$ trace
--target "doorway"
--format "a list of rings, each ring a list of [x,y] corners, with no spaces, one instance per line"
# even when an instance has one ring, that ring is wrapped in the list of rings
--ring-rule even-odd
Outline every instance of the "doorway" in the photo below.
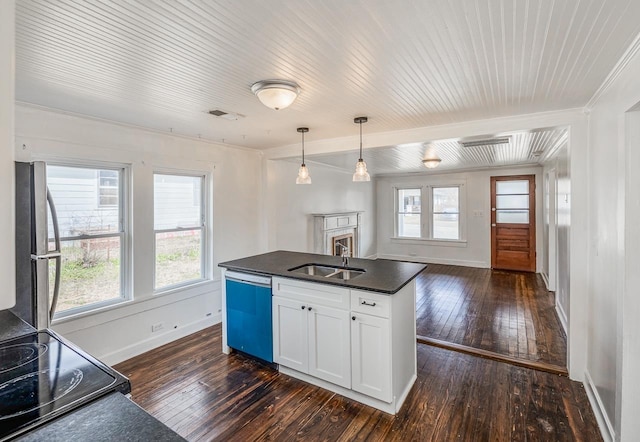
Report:
[[[535,272],[536,268],[535,204],[535,175],[518,175],[516,176],[503,176],[491,177],[491,265],[493,269]]]

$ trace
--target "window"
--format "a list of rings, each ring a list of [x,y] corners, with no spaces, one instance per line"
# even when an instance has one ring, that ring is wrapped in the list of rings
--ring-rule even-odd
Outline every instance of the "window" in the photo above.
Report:
[[[60,289],[55,316],[58,317],[125,300],[124,263],[127,249],[124,210],[124,168],[106,168],[54,165],[48,164],[47,169],[47,184],[55,203],[61,242],[62,264],[60,271]],[[49,212],[49,225],[48,230],[50,251],[55,249],[53,224]],[[107,208],[103,207],[104,200],[101,194],[102,183],[109,191]],[[50,281],[55,277],[55,262],[51,260]],[[53,289],[53,282],[49,288]]]
[[[461,215],[461,184],[454,185],[428,186],[405,188],[396,188],[396,227],[395,236],[399,238],[409,238],[439,240],[462,240]]]
[[[205,176],[200,176],[154,173],[154,223],[155,245],[155,268],[154,287],[156,291],[199,281],[205,279],[205,258],[204,247],[206,243],[205,216],[206,212],[204,194]]]
[[[449,239],[456,240],[460,239],[459,218],[460,213],[459,194],[459,187],[435,187],[431,188],[432,192],[433,211],[432,212],[432,239]]]
[[[404,237],[421,238],[421,188],[414,188],[412,189],[398,189],[397,208],[397,236]]]

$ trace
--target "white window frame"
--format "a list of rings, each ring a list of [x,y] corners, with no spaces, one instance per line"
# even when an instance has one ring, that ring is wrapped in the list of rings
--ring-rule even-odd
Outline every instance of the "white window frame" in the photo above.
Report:
[[[393,235],[391,239],[398,242],[407,243],[415,242],[420,243],[428,242],[433,245],[439,245],[457,247],[466,247],[467,242],[466,235],[466,183],[463,181],[443,181],[426,184],[422,183],[405,183],[397,185],[392,185],[393,193],[393,215],[394,219],[393,224]],[[458,210],[459,222],[458,226],[459,232],[459,239],[453,239],[433,238],[433,188],[445,188],[457,187],[459,190],[458,196],[459,200],[459,206]],[[421,238],[401,236],[398,234],[399,196],[399,191],[409,189],[421,189]]]
[[[152,224],[153,228],[152,235],[153,270],[152,287],[154,295],[160,295],[173,292],[177,289],[181,289],[199,285],[212,279],[210,269],[211,252],[212,248],[211,244],[210,225],[209,189],[211,180],[210,172],[198,170],[181,170],[162,168],[154,168],[152,175],[152,190],[151,195],[152,201],[155,201],[155,175],[165,175],[194,177],[201,178],[201,186],[200,199],[201,209],[200,218],[201,216],[200,226],[196,227],[180,227],[169,229],[155,229],[155,204],[152,210],[153,216]],[[157,288],[156,287],[156,237],[158,233],[192,230],[200,229],[202,234],[201,241],[201,277],[199,278]]]
[[[55,312],[52,321],[52,326],[70,317],[77,317],[91,314],[112,306],[132,301],[131,266],[131,250],[130,215],[131,211],[129,198],[131,178],[130,168],[129,164],[94,161],[66,159],[58,161],[47,161],[47,165],[72,168],[117,170],[119,174],[119,200],[120,228],[118,233],[98,234],[86,234],[60,238],[60,242],[68,241],[114,237],[120,237],[120,297],[76,307],[60,312]],[[98,200],[97,209],[101,208]],[[99,194],[99,182],[98,189]]]

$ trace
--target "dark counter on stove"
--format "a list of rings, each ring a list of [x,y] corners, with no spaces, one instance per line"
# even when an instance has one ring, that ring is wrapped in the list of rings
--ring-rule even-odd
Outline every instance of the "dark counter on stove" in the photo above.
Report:
[[[33,332],[35,329],[23,321],[8,310],[0,310],[0,341],[6,340]]]
[[[349,267],[364,269],[365,273],[347,281],[303,274],[288,271],[288,269],[311,263],[316,264],[338,266],[342,266],[342,258],[334,256],[286,251],[277,251],[222,263],[218,266],[233,270],[289,278],[376,292],[387,294],[393,294],[397,292],[426,268],[426,264],[414,263],[381,259],[376,260],[353,258],[349,258]]]
[[[153,417],[120,393],[112,393],[70,413],[65,415],[26,434],[14,439],[20,441],[41,441],[56,442],[79,441],[110,441],[185,441],[182,437]]]

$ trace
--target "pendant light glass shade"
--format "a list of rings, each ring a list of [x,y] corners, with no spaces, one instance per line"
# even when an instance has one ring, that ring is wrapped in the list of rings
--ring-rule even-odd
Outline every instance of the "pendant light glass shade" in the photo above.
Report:
[[[368,121],[368,117],[356,117],[353,122],[360,125],[360,155],[358,161],[356,165],[356,169],[352,179],[353,182],[366,182],[370,181],[370,176],[367,171],[367,167],[362,157],[362,124]]]
[[[305,164],[304,159],[304,134],[310,130],[305,127],[301,127],[296,130],[302,134],[302,163],[299,169],[297,178],[296,179],[296,184],[311,184],[312,182],[309,173],[308,169]]]
[[[300,88],[295,82],[284,80],[263,80],[253,84],[251,88],[252,91],[264,105],[275,110],[283,109],[291,105],[295,100],[300,92]]]

